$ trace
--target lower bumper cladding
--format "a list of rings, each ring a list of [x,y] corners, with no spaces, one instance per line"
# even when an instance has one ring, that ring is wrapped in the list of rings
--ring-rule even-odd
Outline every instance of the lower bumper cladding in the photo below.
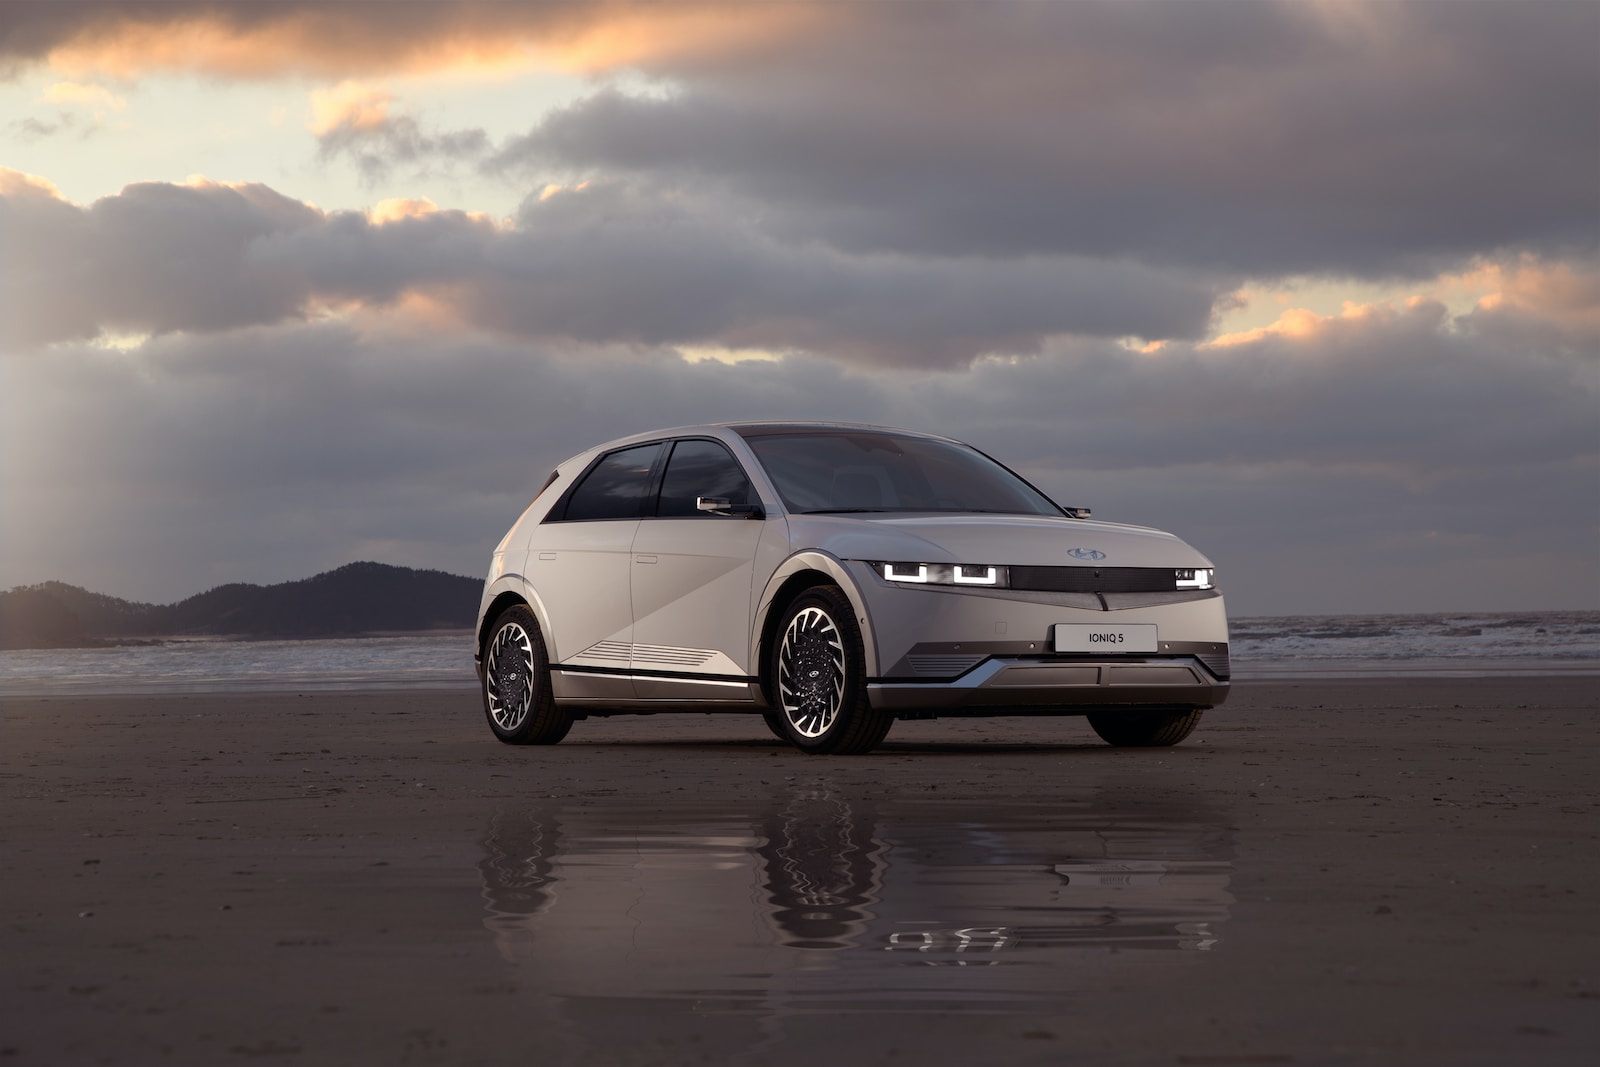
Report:
[[[1198,656],[1151,656],[1099,660],[1063,659],[1032,657],[990,657],[953,681],[869,680],[868,693],[873,706],[888,710],[911,711],[999,708],[1058,709],[1068,714],[1111,705],[1137,705],[1211,707],[1223,703],[1230,689],[1228,680],[1216,678]]]

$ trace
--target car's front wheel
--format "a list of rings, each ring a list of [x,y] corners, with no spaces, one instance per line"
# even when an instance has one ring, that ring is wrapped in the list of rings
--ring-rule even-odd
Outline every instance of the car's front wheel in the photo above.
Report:
[[[572,724],[571,716],[555,704],[551,690],[547,654],[536,618],[528,607],[516,604],[499,615],[492,626],[483,656],[482,696],[488,721],[497,739],[509,744],[556,744],[566,735]]]
[[[1100,737],[1111,745],[1121,747],[1162,747],[1175,745],[1188,737],[1201,720],[1204,708],[1180,708],[1169,710],[1137,710],[1091,713],[1087,717],[1091,726]]]
[[[841,590],[833,586],[813,586],[791,601],[780,617],[771,651],[770,672],[777,724],[786,738],[802,750],[814,754],[856,754],[868,752],[884,738],[893,722],[892,714],[872,708],[866,694],[863,644],[853,608]]]

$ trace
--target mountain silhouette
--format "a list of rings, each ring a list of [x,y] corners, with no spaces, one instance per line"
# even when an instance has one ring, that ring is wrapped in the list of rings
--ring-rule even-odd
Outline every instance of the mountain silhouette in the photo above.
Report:
[[[212,635],[251,638],[325,637],[472,627],[483,583],[479,580],[432,570],[422,570],[359,561],[303,580],[267,586],[239,583],[223,585],[167,606],[122,600],[56,581],[0,592],[0,649],[88,647],[128,643],[167,636]]]

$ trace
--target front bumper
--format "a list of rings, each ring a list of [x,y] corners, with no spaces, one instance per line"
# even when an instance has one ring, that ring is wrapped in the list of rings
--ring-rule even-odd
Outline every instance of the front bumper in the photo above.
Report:
[[[985,711],[1080,713],[1107,707],[1145,706],[1162,707],[1211,707],[1222,703],[1230,692],[1229,680],[1217,677],[1198,655],[1152,655],[1094,659],[1054,657],[990,657],[951,681],[873,680],[867,686],[872,706],[898,712],[933,711],[980,713]]]
[[[1226,700],[1230,676],[1227,624],[1222,595],[1214,590],[1165,593],[1061,593],[895,585],[885,582],[873,568],[851,561],[867,610],[863,623],[873,634],[876,673],[866,679],[872,705],[899,713],[934,711],[955,714],[1017,713],[1074,714],[1109,707],[1212,707]],[[1154,624],[1159,637],[1152,653],[1052,653],[1053,626],[1081,624]]]

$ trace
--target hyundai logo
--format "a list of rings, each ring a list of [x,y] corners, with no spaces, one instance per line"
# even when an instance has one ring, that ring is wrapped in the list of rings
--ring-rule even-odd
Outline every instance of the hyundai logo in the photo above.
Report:
[[[1107,558],[1105,553],[1095,549],[1079,547],[1070,549],[1067,554],[1072,557],[1081,560],[1098,561]]]

